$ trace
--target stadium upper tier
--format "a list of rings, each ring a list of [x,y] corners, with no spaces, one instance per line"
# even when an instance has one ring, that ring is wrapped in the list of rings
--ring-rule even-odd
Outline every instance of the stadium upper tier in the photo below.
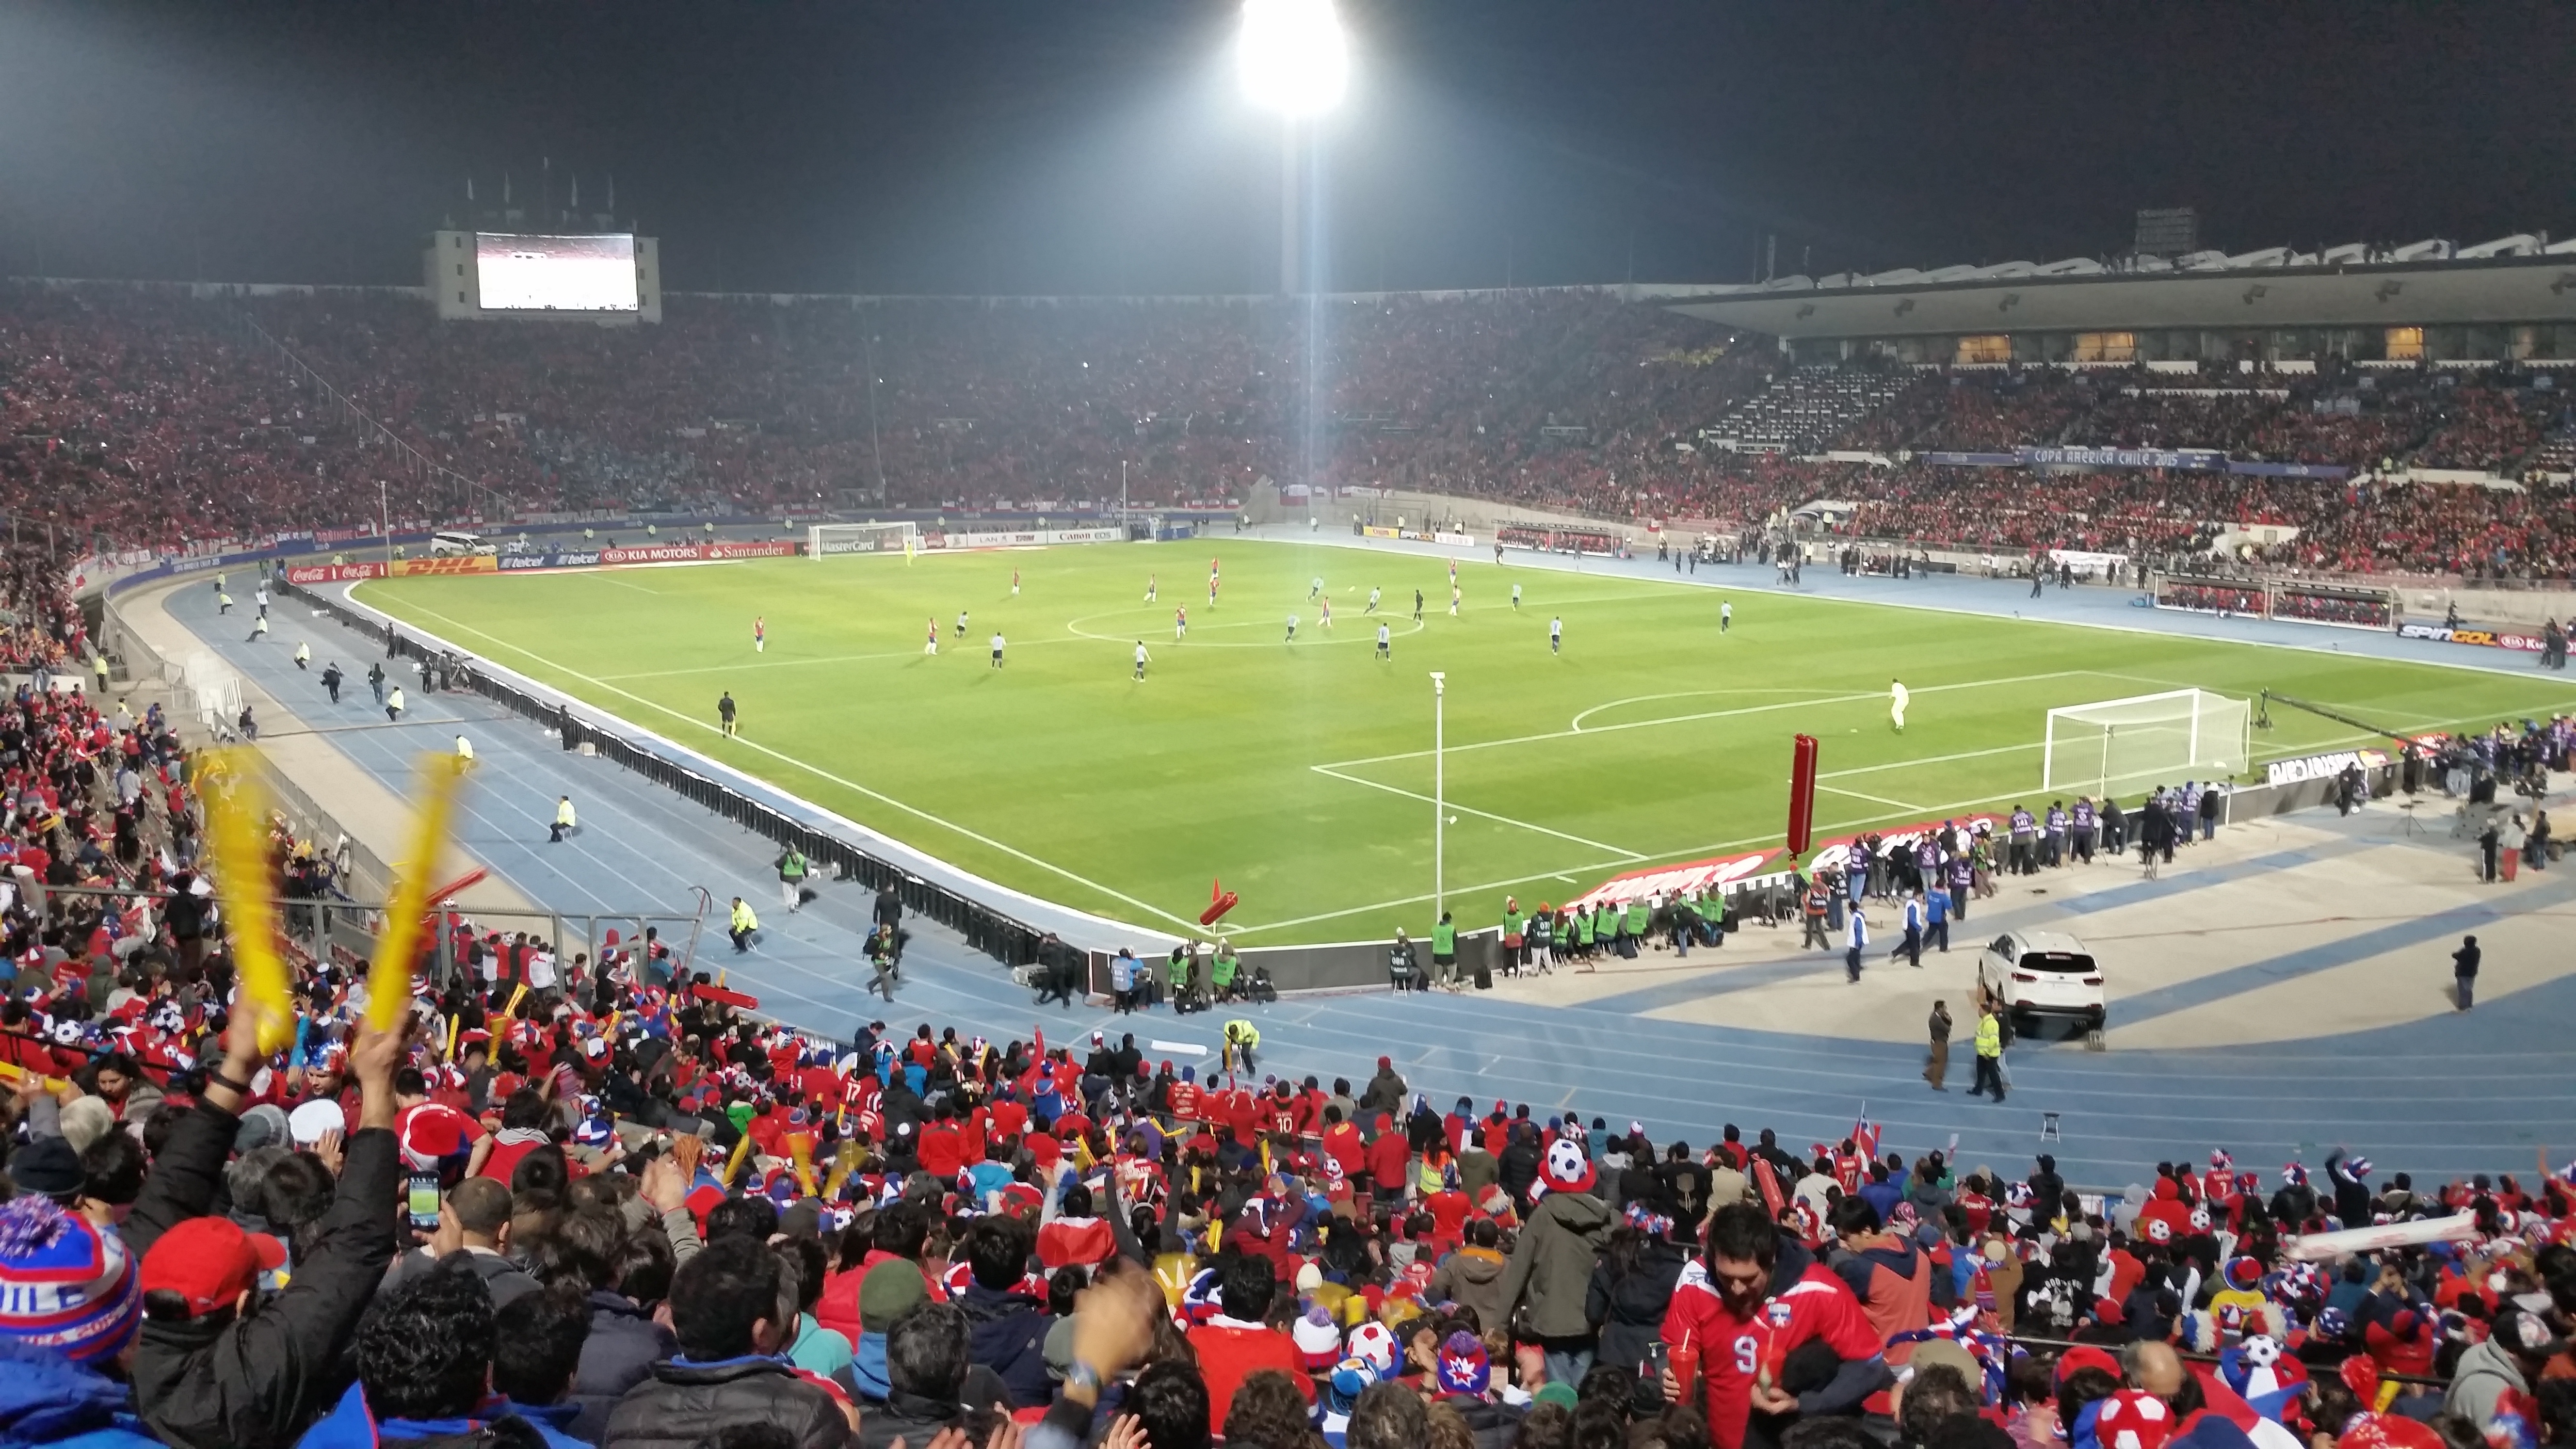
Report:
[[[1593,290],[1336,300],[1318,312],[1268,302],[670,299],[661,327],[438,323],[422,301],[394,290],[194,297],[184,288],[18,285],[0,289],[0,508],[73,542],[145,545],[372,522],[384,480],[397,522],[453,519],[460,496],[485,517],[574,508],[666,505],[683,509],[1068,507],[1126,496],[1143,506],[1242,499],[1262,479],[1400,488],[1702,528],[1748,527],[1822,496],[1853,502],[1861,535],[1996,550],[2065,545],[2146,551],[2202,547],[2250,522],[2298,528],[2283,557],[2302,564],[2388,571],[2559,575],[2576,556],[2559,482],[2520,491],[2430,482],[2427,470],[2560,478],[2576,456],[2576,430],[2547,371],[2362,368],[2330,360],[2314,373],[2245,375],[2232,364],[2153,369],[1793,367],[1776,342]],[[2353,476],[2267,477],[2154,469],[2099,472],[1935,465],[1925,454],[2028,447],[2190,448]],[[404,469],[409,449],[447,472],[425,484]]]

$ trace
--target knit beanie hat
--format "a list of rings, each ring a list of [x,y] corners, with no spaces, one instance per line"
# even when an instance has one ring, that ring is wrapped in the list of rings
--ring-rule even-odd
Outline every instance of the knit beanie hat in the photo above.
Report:
[[[1444,1394],[1481,1396],[1486,1393],[1490,1380],[1490,1360],[1483,1343],[1474,1335],[1462,1329],[1453,1332],[1441,1346],[1436,1360],[1436,1376],[1439,1388]]]
[[[78,1362],[105,1360],[121,1352],[132,1339],[141,1320],[141,1292],[135,1266],[118,1237],[103,1233],[45,1196],[28,1195],[0,1205],[0,1338],[48,1350]]]
[[[1301,1368],[1311,1374],[1331,1369],[1344,1356],[1340,1331],[1326,1306],[1318,1304],[1310,1306],[1292,1325],[1290,1334],[1301,1361]]]

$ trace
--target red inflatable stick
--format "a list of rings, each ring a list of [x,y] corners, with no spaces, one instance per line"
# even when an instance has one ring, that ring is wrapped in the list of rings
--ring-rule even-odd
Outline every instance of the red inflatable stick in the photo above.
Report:
[[[1239,894],[1222,889],[1221,880],[1212,880],[1211,902],[1198,919],[1202,926],[1211,926],[1239,903]]]

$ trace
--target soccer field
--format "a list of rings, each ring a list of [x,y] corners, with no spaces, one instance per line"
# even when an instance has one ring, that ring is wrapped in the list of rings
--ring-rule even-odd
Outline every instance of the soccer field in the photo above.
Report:
[[[2195,686],[2246,699],[2269,687],[2406,730],[2545,714],[2576,699],[2561,681],[2301,651],[1462,560],[1463,612],[1451,619],[1443,559],[1312,544],[1221,539],[1193,543],[775,561],[546,574],[400,578],[361,585],[356,597],[455,643],[997,882],[1118,919],[1192,933],[1215,877],[1243,897],[1225,931],[1248,945],[1362,939],[1431,924],[1433,669],[1446,672],[1446,891],[1464,927],[1498,919],[1503,893],[1559,901],[1633,867],[1779,843],[1793,733],[1822,739],[1818,836],[2040,798],[2043,715],[2052,707]],[[2279,709],[2253,742],[2256,760],[2367,742],[2324,718]],[[1376,660],[1370,588],[1383,588],[1393,660]],[[1886,692],[1898,677],[1913,694],[1906,733],[1891,730]],[[740,738],[720,737],[715,701],[729,690],[740,708]],[[1308,591],[1320,576],[1332,602],[1329,630]],[[1207,602],[1210,555],[1223,563],[1218,604]],[[1007,636],[1006,667],[988,666],[993,631]],[[1153,654],[1145,680],[1131,678],[1137,640]],[[1562,616],[1565,648],[1550,654],[1549,622]],[[753,652],[753,619],[766,617],[768,649]],[[1719,633],[1720,600],[1733,600],[1733,631]],[[940,653],[924,656],[924,630],[936,620]]]

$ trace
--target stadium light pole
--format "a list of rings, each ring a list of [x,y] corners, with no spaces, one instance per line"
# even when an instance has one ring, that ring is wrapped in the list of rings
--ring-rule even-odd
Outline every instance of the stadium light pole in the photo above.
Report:
[[[1445,791],[1445,673],[1434,671],[1429,674],[1434,687],[1435,706],[1434,779],[1435,829],[1434,864],[1434,921],[1438,920],[1444,907]]]
[[[1256,107],[1276,113],[1281,118],[1281,295],[1297,296],[1300,281],[1297,236],[1299,224],[1297,146],[1299,123],[1328,112],[1341,98],[1348,80],[1348,54],[1345,36],[1333,0],[1243,0],[1237,50],[1238,69],[1245,99]]]

